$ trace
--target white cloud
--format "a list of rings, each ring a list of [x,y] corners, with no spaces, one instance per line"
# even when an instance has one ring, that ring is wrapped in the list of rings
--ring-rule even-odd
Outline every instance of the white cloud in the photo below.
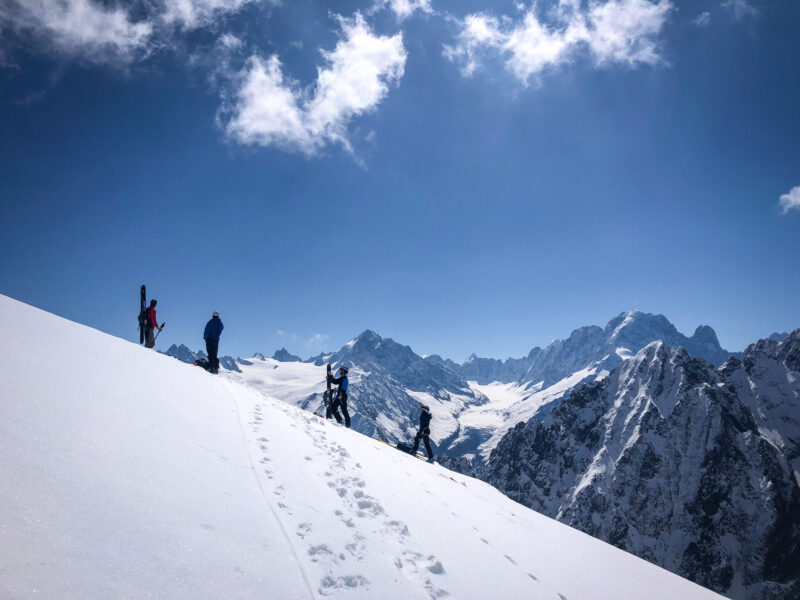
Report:
[[[315,333],[311,338],[306,341],[306,346],[314,346],[322,344],[324,341],[328,340],[330,336],[326,334]]]
[[[274,55],[266,59],[253,54],[236,78],[236,86],[231,99],[223,104],[218,117],[229,139],[245,145],[275,146],[312,155],[328,144],[339,143],[351,151],[347,127],[353,118],[372,110],[386,97],[390,85],[398,82],[403,77],[406,55],[400,33],[390,37],[375,35],[360,14],[356,13],[352,19],[339,19],[342,31],[335,49],[331,52],[321,51],[327,66],[318,69],[317,81],[313,88],[304,88],[284,75],[280,60]]]
[[[702,28],[706,27],[710,24],[711,20],[711,16],[710,12],[706,11],[699,14],[696,18],[692,20],[692,24],[698,27]]]
[[[432,13],[431,0],[376,0],[375,9],[381,9],[387,7],[391,9],[399,20],[404,20],[409,17],[418,10],[424,13]]]
[[[237,11],[250,2],[265,2],[273,0],[164,0],[160,2],[148,1],[137,4],[140,9],[135,18],[125,2],[111,3],[98,0],[0,0],[0,28],[12,31],[23,38],[32,38],[38,49],[73,58],[79,58],[99,63],[129,63],[148,55],[149,50],[156,45],[169,45],[169,37],[176,27],[186,30],[209,26],[223,16]],[[4,31],[0,56],[7,55],[9,43]]]
[[[786,214],[790,209],[800,209],[800,186],[795,187],[789,192],[780,196],[780,203],[782,214]]]
[[[516,20],[506,17],[501,19],[481,13],[469,15],[461,22],[457,42],[454,46],[445,46],[444,56],[461,63],[462,74],[471,75],[488,53],[496,53],[504,59],[506,68],[524,83],[547,68],[554,68],[570,62],[580,48],[587,49],[598,67],[612,63],[622,63],[632,66],[643,64],[653,65],[661,61],[657,37],[673,8],[669,0],[612,0],[584,5],[578,0],[560,0],[551,10],[543,15],[535,3],[528,8],[520,6],[523,11],[522,18]]]
[[[247,4],[258,0],[165,0],[164,5],[165,9],[161,17],[165,23],[182,27],[186,29],[194,29],[209,25],[215,20],[225,15],[237,12]]]
[[[757,18],[760,14],[759,10],[750,4],[749,4],[747,0],[728,0],[722,3],[724,8],[730,11],[735,20],[739,21],[748,18]]]
[[[153,33],[153,25],[146,20],[135,22],[125,10],[119,7],[108,7],[90,0],[8,0],[0,9],[0,21],[15,30],[32,36],[37,42],[46,44],[49,50],[72,56],[80,56],[96,62],[109,62],[119,60],[128,60],[144,49]]]

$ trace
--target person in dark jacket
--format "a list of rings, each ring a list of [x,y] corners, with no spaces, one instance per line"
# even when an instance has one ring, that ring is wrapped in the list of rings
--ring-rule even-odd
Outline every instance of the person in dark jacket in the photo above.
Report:
[[[224,328],[223,324],[219,317],[219,313],[214,311],[212,317],[206,324],[204,332],[204,339],[206,343],[209,365],[209,371],[214,374],[218,373],[219,366],[218,353],[219,338]]]
[[[154,331],[157,328],[160,332],[162,328],[158,324],[156,316],[156,309],[157,301],[156,299],[152,299],[149,306],[146,310],[145,348],[153,348],[155,344]]]
[[[411,453],[412,455],[416,454],[421,439],[423,440],[425,445],[428,456],[428,462],[434,462],[434,456],[431,448],[429,439],[430,435],[430,430],[429,426],[432,418],[429,407],[427,405],[423,405],[421,409],[419,429],[416,435]]]
[[[339,370],[339,377],[335,379],[332,375],[328,375],[331,383],[339,386],[333,400],[326,411],[326,418],[330,418],[332,414],[338,423],[342,423],[342,419],[337,409],[341,406],[345,421],[345,426],[350,428],[350,417],[347,406],[347,400],[348,396],[347,392],[349,383],[347,375],[349,370],[343,366]]]

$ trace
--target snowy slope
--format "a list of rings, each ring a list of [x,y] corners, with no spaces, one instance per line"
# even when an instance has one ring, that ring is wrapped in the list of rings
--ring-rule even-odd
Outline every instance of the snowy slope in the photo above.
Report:
[[[4,483],[0,504],[0,597],[16,599],[219,598],[511,598],[627,599],[719,598],[711,592],[516,504],[488,485],[423,462],[369,438],[324,421],[285,402],[261,395],[251,388],[0,296],[0,339],[4,340],[5,359],[0,366],[0,480]]]

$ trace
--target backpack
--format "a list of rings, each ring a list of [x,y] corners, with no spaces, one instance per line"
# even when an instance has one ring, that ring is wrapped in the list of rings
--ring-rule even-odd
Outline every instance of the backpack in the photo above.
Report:
[[[208,360],[204,358],[200,358],[194,362],[194,365],[201,367],[204,369],[208,371],[210,368],[210,364]]]

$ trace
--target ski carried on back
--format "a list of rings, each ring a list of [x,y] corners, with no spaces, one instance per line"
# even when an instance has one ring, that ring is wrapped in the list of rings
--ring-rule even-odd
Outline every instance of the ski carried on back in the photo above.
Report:
[[[146,309],[146,286],[143,284],[140,289],[140,310],[138,318],[140,337],[140,344],[144,344],[147,320]]]

